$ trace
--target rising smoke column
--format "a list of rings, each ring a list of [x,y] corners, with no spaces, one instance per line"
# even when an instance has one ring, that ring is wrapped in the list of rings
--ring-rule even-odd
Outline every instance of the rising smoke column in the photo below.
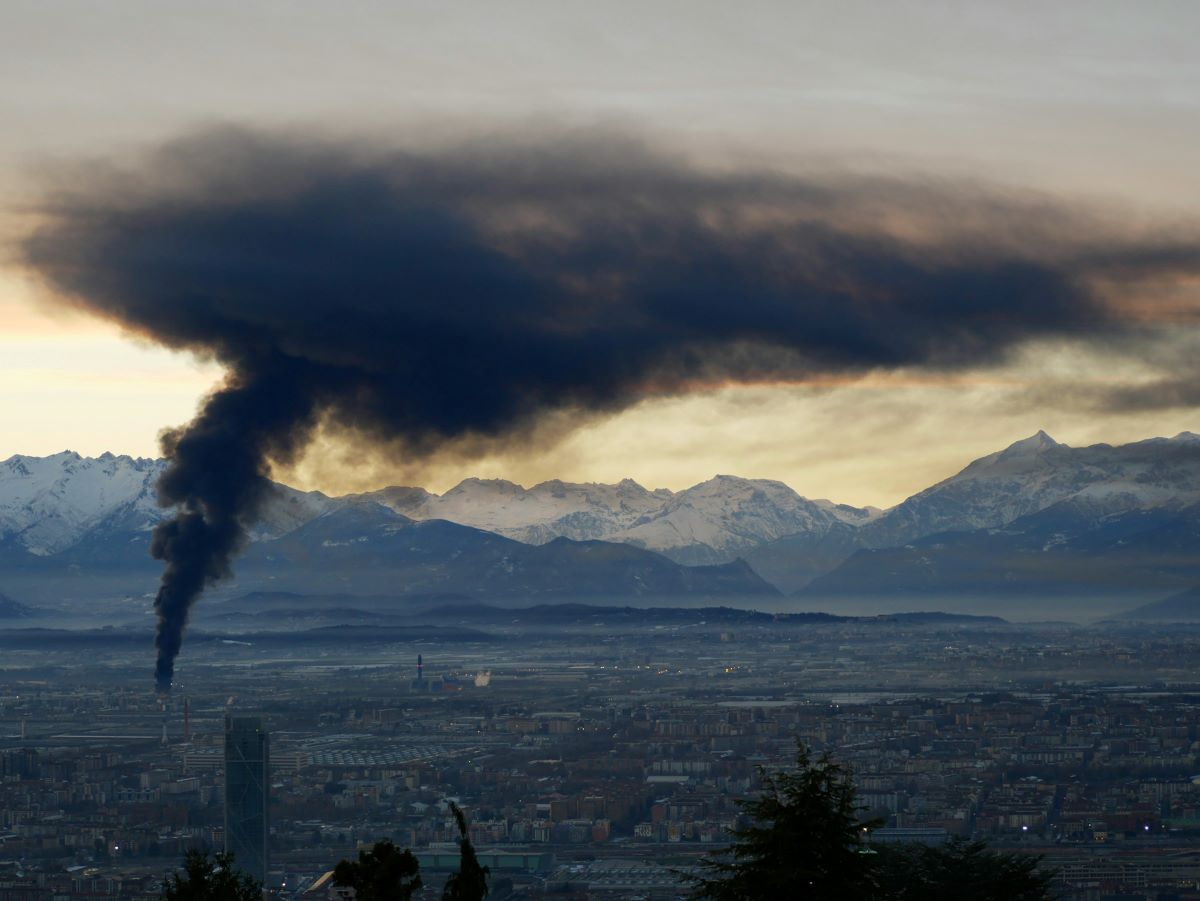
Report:
[[[266,466],[267,459],[290,460],[313,412],[310,397],[286,381],[286,375],[273,376],[264,373],[250,383],[232,382],[209,398],[196,418],[186,428],[163,435],[163,451],[172,462],[156,484],[160,504],[177,509],[174,516],[159,523],[153,534],[150,553],[166,565],[154,606],[157,614],[155,683],[160,692],[169,692],[190,606],[206,586],[230,574],[229,562],[244,542],[246,531],[266,499],[271,485]]]
[[[155,530],[151,551],[165,566],[157,601],[158,689],[168,690],[191,606],[207,585],[226,576],[269,491],[269,465],[294,459],[320,423],[429,455],[468,440],[479,449],[527,434],[550,415],[575,421],[621,409],[643,398],[730,380],[781,380],[909,366],[954,370],[996,360],[1029,339],[1112,330],[1120,319],[1094,286],[1115,265],[1125,279],[1152,275],[1180,251],[1127,242],[1086,247],[1048,238],[1053,227],[1087,228],[1068,211],[1025,208],[917,183],[787,177],[760,173],[709,174],[622,138],[477,143],[424,154],[220,129],[172,143],[123,178],[100,166],[48,196],[45,223],[23,246],[24,259],[61,297],[158,343],[218,360],[229,374],[191,423],[165,434],[163,449],[170,462],[157,487],[161,503],[175,512]],[[984,223],[952,228],[954,216],[981,208]]]

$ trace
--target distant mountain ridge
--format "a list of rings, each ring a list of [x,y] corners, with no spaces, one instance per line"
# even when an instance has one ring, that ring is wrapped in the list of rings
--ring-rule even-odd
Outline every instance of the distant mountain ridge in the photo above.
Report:
[[[398,487],[338,498],[278,485],[236,573],[244,581],[258,578],[266,588],[310,591],[312,580],[325,580],[320,590],[361,592],[450,592],[478,598],[483,583],[498,596],[588,597],[667,594],[751,595],[776,588],[808,599],[898,595],[985,596],[1103,592],[1153,599],[1200,582],[1200,436],[1190,432],[1118,446],[1069,447],[1040,432],[985,457],[885,511],[804,498],[780,482],[721,475],[679,492],[650,490],[628,479],[613,485],[549,481],[527,488],[501,480],[468,479],[440,496],[420,488]],[[108,455],[90,459],[67,451],[48,457],[13,456],[0,464],[0,574],[156,572],[147,552],[150,530],[165,514],[154,501],[154,482],[166,462]]]
[[[1170,439],[1156,438],[1116,447],[1102,444],[1078,449],[1059,444],[1042,433],[974,462],[960,473],[906,500],[850,536],[841,550],[848,553],[842,563],[808,580],[799,591],[805,599],[896,596],[973,598],[988,597],[1054,598],[1068,596],[1151,598],[1200,582],[1200,436],[1186,431]]]
[[[1200,622],[1200,584],[1175,595],[1143,605],[1118,615],[1114,619],[1127,621],[1150,622],[1184,622],[1193,623]]]
[[[762,543],[799,532],[823,532],[836,525],[867,523],[881,511],[803,498],[781,482],[720,475],[683,491],[649,490],[628,479],[614,485],[549,481],[527,488],[502,480],[467,479],[441,496],[420,488],[394,487],[338,498],[279,485],[252,537],[259,541],[277,538],[338,507],[365,501],[377,503],[413,520],[446,520],[500,534],[526,544],[543,545],[557,538],[613,541],[663,553],[680,563],[699,564],[731,562],[741,553]],[[149,531],[166,514],[157,505],[153,486],[167,461],[107,454],[91,459],[68,451],[46,457],[13,456],[0,464],[0,543],[14,544],[42,557],[73,548],[94,531]]]
[[[154,523],[162,516],[154,501],[154,484],[165,465],[165,461],[108,454],[89,459],[69,451],[43,458],[16,455],[0,463],[0,541],[18,544],[35,556],[50,556],[74,545],[90,530],[107,527],[121,520],[133,528]]]
[[[22,618],[35,615],[35,611],[25,605],[20,603],[4,594],[0,592],[0,620]]]
[[[87,538],[90,533],[110,531],[150,531],[167,513],[157,505],[155,483],[167,464],[165,459],[137,458],[106,453],[96,458],[85,458],[70,450],[46,457],[15,455],[0,463],[0,544],[15,545],[38,557],[50,556],[71,548]],[[330,507],[335,501],[318,492],[301,492],[277,483],[274,494],[254,532],[255,538],[276,537],[301,525]]]
[[[720,475],[677,493],[664,489],[648,490],[629,478],[616,484],[545,482],[528,489],[504,480],[467,479],[441,496],[420,489],[391,488],[362,495],[417,520],[444,519],[491,531],[528,544],[543,544],[558,538],[613,541],[657,551],[685,564],[728,562],[761,543],[799,532],[823,532],[837,524],[865,524],[881,512],[873,508],[858,508],[802,497],[781,482]]]
[[[375,502],[363,498],[334,507],[280,538],[253,544],[237,564],[239,581],[258,579],[277,590],[310,592],[316,589],[334,591],[351,579],[357,592],[385,593],[401,587],[404,594],[455,594],[492,597],[576,597],[777,595],[777,591],[742,561],[688,568],[651,551],[617,543],[559,538],[544,545],[528,545],[491,532],[443,520],[415,521]]]
[[[798,593],[805,598],[868,597],[903,595],[918,597],[1041,597],[1050,599],[1065,596],[1118,597],[1157,596],[1200,580],[1200,504],[1177,510],[1165,507],[1098,512],[1079,498],[1072,498],[997,528],[944,532],[919,538],[906,545],[859,550],[834,569],[813,579]]]
[[[882,547],[941,532],[998,527],[1070,499],[1099,513],[1160,507],[1179,508],[1200,502],[1200,436],[1186,431],[1172,438],[1154,438],[1120,446],[1101,444],[1076,449],[1060,443],[1041,432],[973,462],[957,474],[909,498],[863,528],[862,536],[869,546]]]
[[[235,597],[203,609],[200,620],[210,626],[267,622],[303,628],[322,621],[339,621],[452,625],[481,625],[525,628],[535,625],[615,626],[656,623],[724,628],[732,625],[807,624],[848,622],[907,625],[963,625],[1004,626],[1007,622],[1001,617],[947,614],[939,612],[908,612],[879,616],[842,616],[818,612],[764,612],[752,608],[714,607],[613,606],[590,603],[543,603],[515,607],[473,602],[466,598],[451,596],[417,602],[404,598],[351,598],[341,595],[304,595],[289,593],[256,593]],[[359,605],[356,609],[340,606],[349,600]]]

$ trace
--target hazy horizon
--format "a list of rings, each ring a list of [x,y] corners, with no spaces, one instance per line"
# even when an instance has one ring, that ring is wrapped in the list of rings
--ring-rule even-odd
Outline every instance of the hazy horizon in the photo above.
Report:
[[[675,485],[661,484],[647,484],[631,476],[625,476],[606,481],[592,480],[573,480],[552,475],[537,481],[521,481],[501,475],[480,476],[468,474],[453,482],[440,484],[390,483],[362,489],[337,492],[324,491],[316,485],[299,484],[281,478],[277,480],[301,491],[318,491],[334,498],[393,487],[422,488],[434,494],[441,495],[470,480],[506,482],[527,491],[547,483],[614,485],[626,480],[631,480],[649,491],[666,490],[676,493],[723,476],[751,479],[767,478],[750,476],[735,471],[715,472],[697,481]],[[1045,434],[1057,443],[1072,448],[1099,446],[1119,446],[1157,439],[1173,439],[1197,433],[1186,430],[1169,435],[1147,435],[1124,442],[1093,442],[1088,445],[1077,445],[1062,440],[1040,428],[1032,434],[1017,437],[987,452],[983,456],[998,452],[1017,443]],[[81,453],[70,446],[50,453],[30,454],[19,451],[12,452],[0,462],[18,456],[44,458],[73,452],[81,457],[94,459],[108,454],[115,457],[126,457],[136,460],[163,460],[162,454],[148,455],[129,454],[109,449],[96,453]],[[869,502],[851,504],[859,507],[886,510],[923,489],[953,476],[980,457],[964,460],[959,466],[894,502],[887,504]],[[803,497],[813,500],[825,500],[840,504],[850,503],[838,498],[806,494],[782,479],[766,479],[782,483]]]

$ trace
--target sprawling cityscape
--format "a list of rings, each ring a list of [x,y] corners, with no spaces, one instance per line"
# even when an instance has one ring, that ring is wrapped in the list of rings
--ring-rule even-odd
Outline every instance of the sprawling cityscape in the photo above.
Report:
[[[382,637],[280,650],[231,640],[196,645],[171,697],[149,692],[128,647],[97,640],[6,652],[1,687],[0,900],[68,898],[151,899],[188,848],[225,848],[230,811],[243,818],[256,801],[226,796],[227,777],[254,766],[227,751],[227,729],[260,726],[269,737],[269,829],[263,831],[266,884],[278,898],[338,897],[322,878],[337,861],[384,837],[415,851],[431,887],[458,865],[457,835],[447,804],[455,800],[468,815],[470,834],[499,898],[677,898],[687,893],[686,875],[740,823],[738,803],[760,788],[760,771],[790,766],[797,739],[850,765],[864,812],[884,820],[863,842],[943,842],[950,836],[985,838],[996,848],[1044,856],[1063,898],[1196,897],[1200,874],[1199,628],[1043,625],[891,620],[726,625],[697,611],[688,621],[656,622],[652,614],[617,629],[582,610],[574,623],[539,629],[520,618],[478,642],[402,641]]]

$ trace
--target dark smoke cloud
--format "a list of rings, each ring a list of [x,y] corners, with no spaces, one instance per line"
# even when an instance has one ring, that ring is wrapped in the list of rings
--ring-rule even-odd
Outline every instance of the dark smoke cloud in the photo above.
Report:
[[[389,151],[223,129],[174,143],[128,176],[85,170],[80,183],[51,195],[45,226],[24,244],[25,259],[63,296],[160,343],[213,357],[228,367],[228,379],[190,424],[164,438],[171,465],[159,484],[160,501],[178,511],[156,531],[152,552],[166,564],[158,599],[158,685],[168,688],[190,606],[205,587],[225,575],[267,493],[269,463],[293,460],[319,422],[399,443],[412,454],[430,454],[465,439],[483,446],[526,433],[551,414],[585,416],[618,410],[646,397],[722,380],[766,380],[904,366],[956,368],[994,361],[1027,339],[1113,330],[1120,317],[1097,287],[1106,260],[1119,259],[1121,278],[1150,277],[1189,249],[1128,243],[1111,248],[1051,238],[1046,223],[1082,225],[1061,209],[1048,218],[1034,210],[917,183],[706,173],[624,138],[485,142],[427,153]],[[975,217],[956,237],[954,218],[966,209]]]

